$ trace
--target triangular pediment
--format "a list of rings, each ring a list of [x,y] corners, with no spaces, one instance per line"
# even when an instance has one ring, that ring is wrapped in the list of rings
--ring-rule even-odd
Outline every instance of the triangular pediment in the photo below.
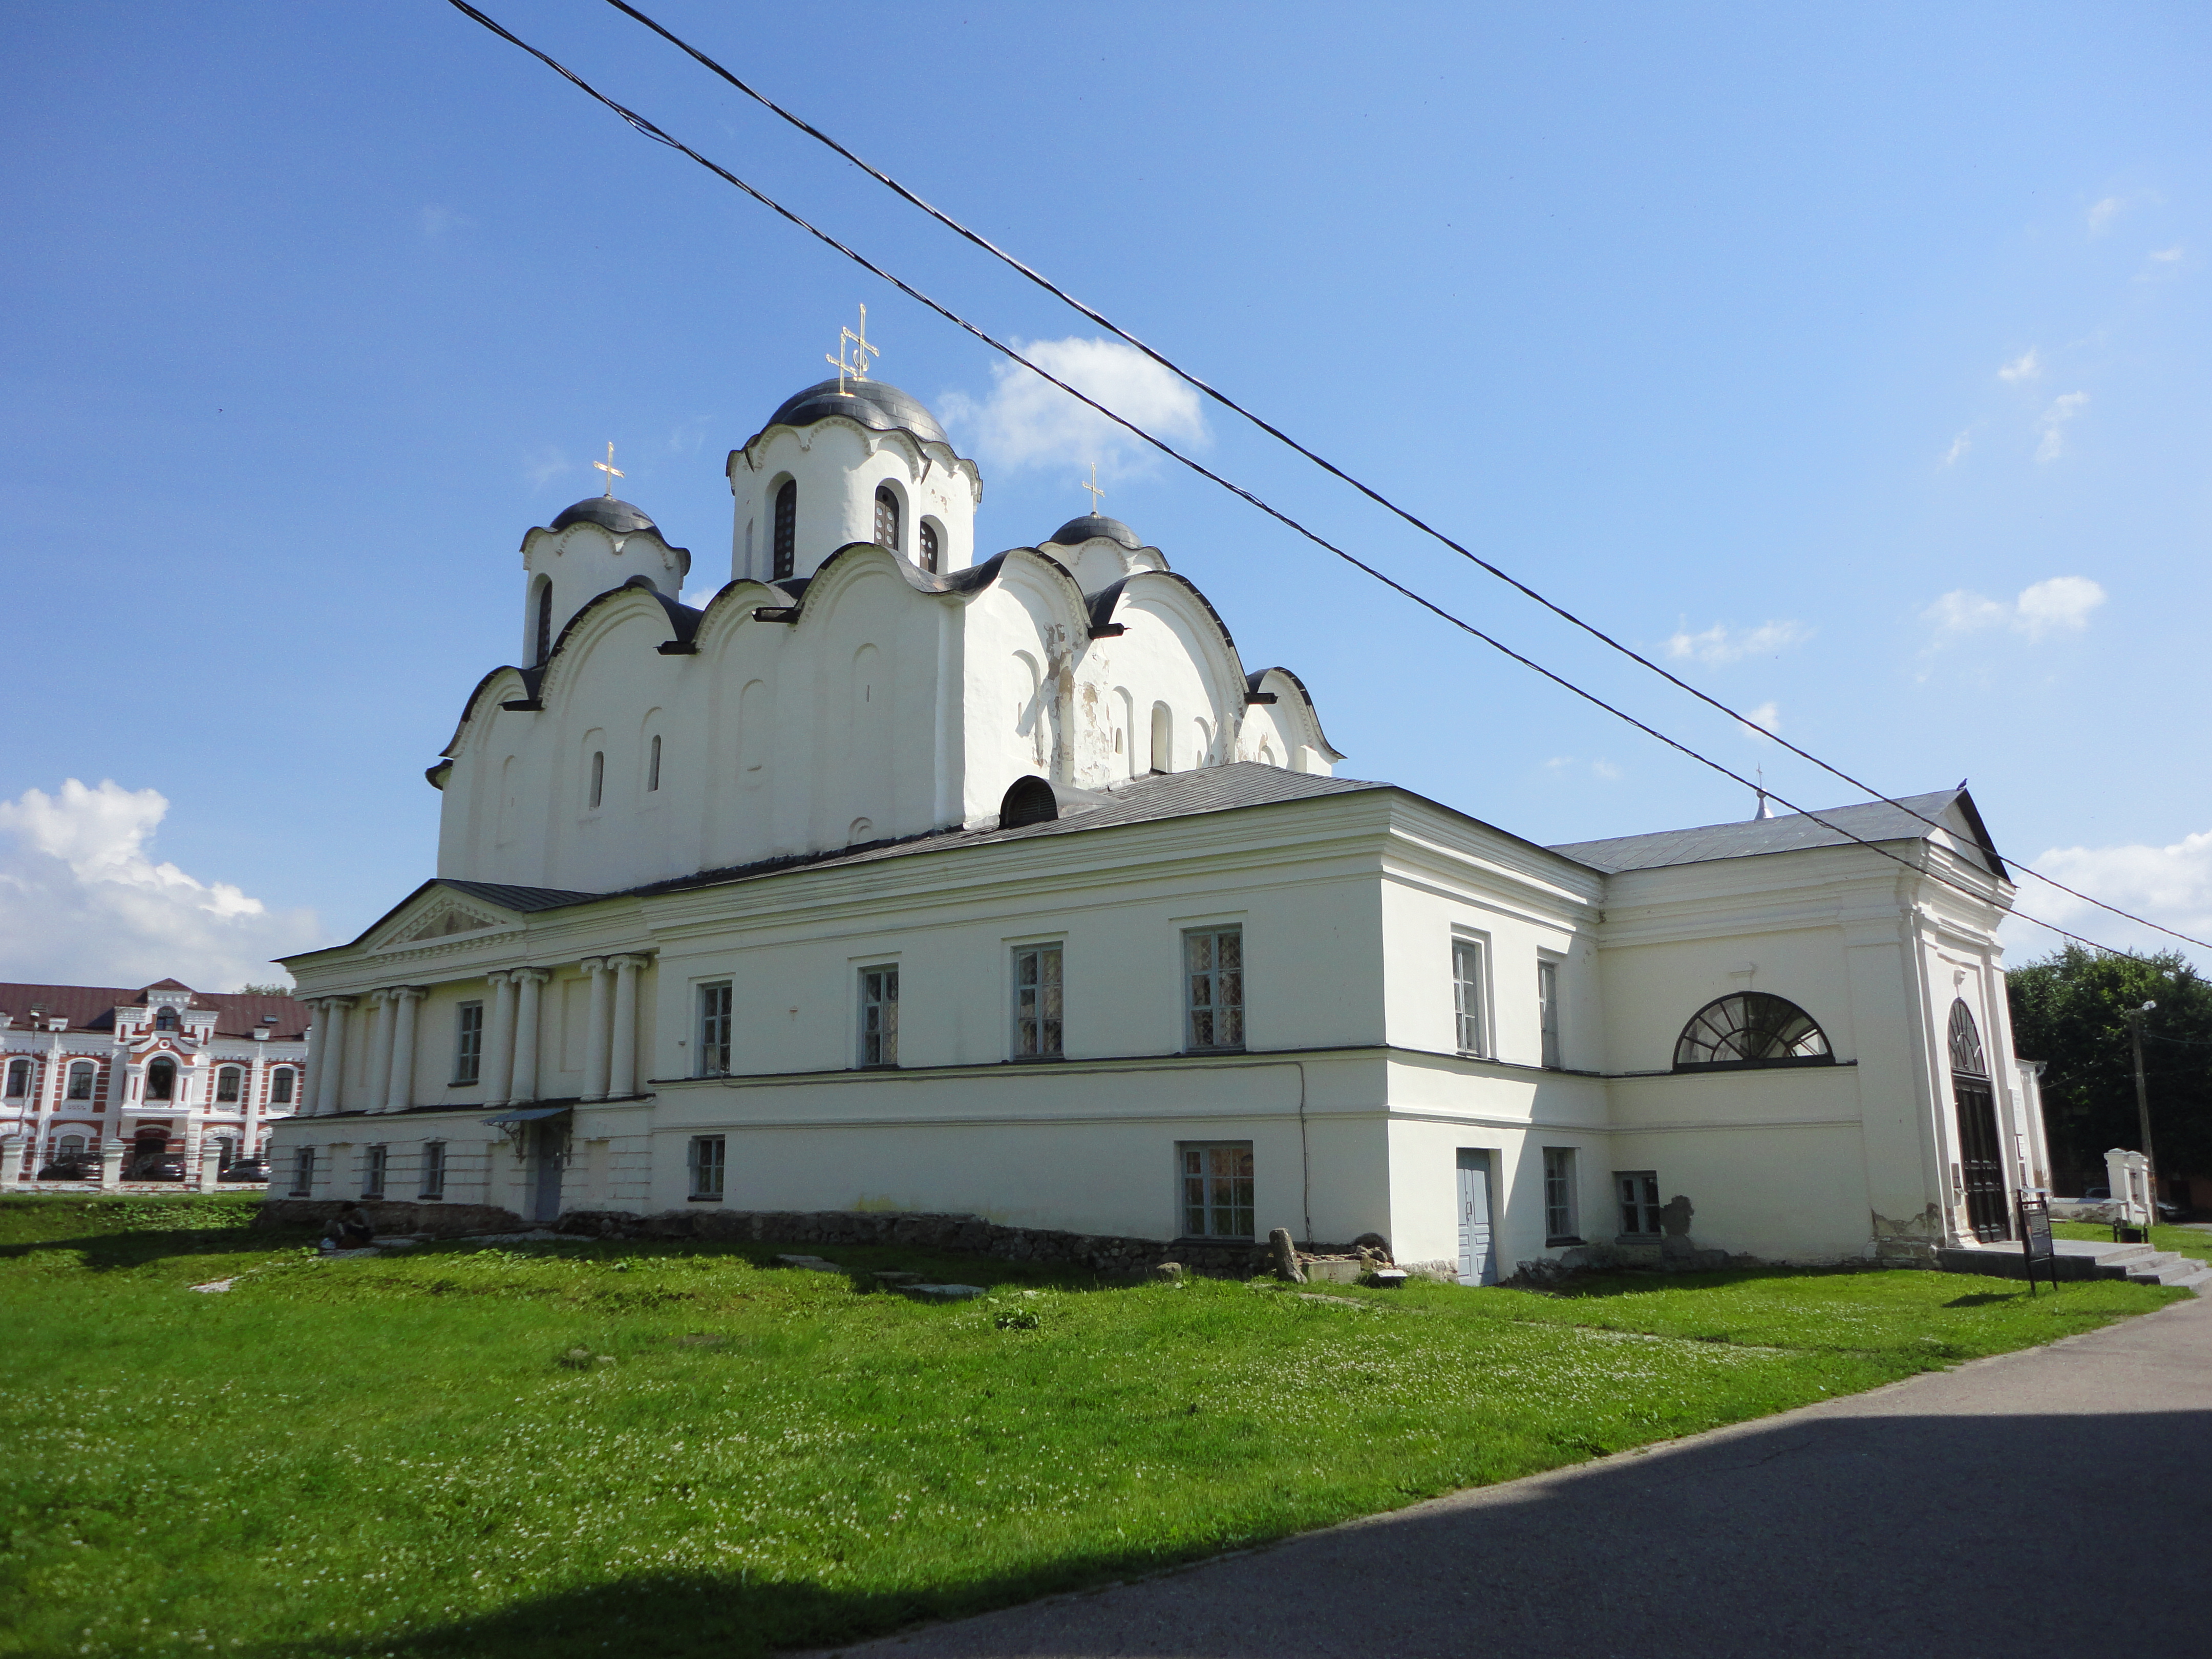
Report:
[[[428,911],[401,931],[391,944],[414,944],[497,927],[499,919],[459,903],[450,902],[432,906]]]

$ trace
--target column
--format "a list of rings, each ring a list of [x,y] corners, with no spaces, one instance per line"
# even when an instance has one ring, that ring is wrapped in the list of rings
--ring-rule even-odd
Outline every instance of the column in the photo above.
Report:
[[[375,1111],[385,1108],[391,1083],[394,992],[388,988],[380,988],[369,994],[374,1012],[368,1039],[368,1067],[365,1097],[361,1103],[364,1110]]]
[[[240,1136],[237,1156],[240,1160],[256,1157],[259,1127],[267,1076],[266,1053],[267,1035],[264,1029],[254,1032],[254,1056],[247,1070],[245,1097],[242,1107]]]
[[[643,958],[631,954],[609,958],[616,972],[612,1025],[611,1063],[609,1086],[610,1097],[622,1098],[638,1092],[636,1057],[639,973],[643,965]]]
[[[534,1102],[538,1097],[540,1018],[540,988],[550,976],[547,969],[530,968],[514,970],[514,976],[519,987],[511,1099],[511,1104]]]
[[[515,986],[513,975],[507,970],[495,970],[486,976],[494,994],[485,1045],[483,1077],[485,1104],[496,1108],[507,1103],[513,1074],[516,1009]]]
[[[118,1134],[103,1139],[100,1144],[101,1161],[101,1181],[104,1190],[112,1194],[119,1188],[125,1143]]]
[[[605,1100],[608,1093],[612,987],[607,963],[601,957],[585,958],[580,964],[590,978],[587,994],[587,1025],[581,1099],[587,1102]]]
[[[315,1112],[321,1115],[334,1113],[340,1109],[349,1014],[355,1000],[348,997],[329,997],[319,1000],[318,1025],[327,1023],[328,1030],[320,1045],[319,1072],[316,1077]]]
[[[415,1046],[417,1007],[424,994],[422,988],[398,987],[388,992],[388,1001],[393,1011],[393,1028],[387,1091],[381,1103],[384,1111],[404,1111],[411,1103],[411,1090],[414,1079]]]

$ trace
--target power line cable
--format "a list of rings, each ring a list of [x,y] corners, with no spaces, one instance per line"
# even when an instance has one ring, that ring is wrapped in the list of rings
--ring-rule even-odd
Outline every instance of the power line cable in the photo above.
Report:
[[[600,92],[565,65],[499,24],[465,0],[447,0],[456,9],[549,67],[642,135],[689,158],[911,299],[1033,373],[1182,465],[1229,491],[1307,539],[1442,619],[1569,692],[1714,771],[1894,863],[1985,904],[1990,896],[1928,865],[1916,863],[1748,779],[1537,662],[1316,533],[1243,486],[1220,475],[1036,365],[1022,354],[666,132],[642,115]],[[2116,956],[2134,955],[2014,909],[2008,913],[2093,950]]]
[[[608,0],[609,4],[672,44],[735,88],[832,151],[921,211],[1191,386],[1419,531],[1462,556],[1562,619],[1735,721],[1765,732],[1772,741],[1839,780],[1937,829],[1948,827],[1765,727],[1545,595],[1371,487],[1121,326],[999,245],[929,202],[895,178],[868,162],[833,137],[769,97],[706,53],[625,0]],[[2212,944],[2099,900],[2014,860],[2010,866],[2078,900],[2198,947],[2212,951]]]

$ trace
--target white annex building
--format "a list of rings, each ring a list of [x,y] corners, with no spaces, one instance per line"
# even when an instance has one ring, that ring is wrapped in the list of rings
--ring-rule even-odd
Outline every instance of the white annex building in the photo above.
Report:
[[[692,556],[612,495],[580,501],[522,539],[518,665],[494,669],[473,690],[429,782],[443,792],[437,874],[351,944],[288,959],[316,1014],[307,1109],[279,1127],[273,1195],[489,1203],[548,1221],[565,1212],[915,1210],[1156,1241],[1387,1238],[1398,1258],[1480,1281],[1580,1245],[1686,1245],[1779,1260],[1929,1259],[1938,1246],[2004,1236],[2011,1189],[2047,1179],[2033,1079],[2014,1062],[1996,932],[2014,890],[1963,788],[1823,815],[1895,853],[1902,865],[1798,816],[1547,849],[1395,786],[1346,780],[1304,685],[1288,669],[1249,664],[1206,598],[1120,521],[1079,517],[1040,544],[978,559],[972,531],[982,481],[919,402],[888,385],[841,378],[796,394],[727,460],[735,507],[729,580],[702,610],[678,600]]]
[[[111,1189],[120,1181],[154,1179],[210,1184],[235,1163],[263,1156],[272,1125],[294,1113],[302,1095],[309,1010],[283,994],[202,993],[170,978],[140,988],[0,983],[0,1187],[46,1179],[100,1178]]]

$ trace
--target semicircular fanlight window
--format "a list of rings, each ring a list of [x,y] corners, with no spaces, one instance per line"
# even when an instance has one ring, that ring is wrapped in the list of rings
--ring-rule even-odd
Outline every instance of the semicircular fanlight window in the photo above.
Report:
[[[1817,1023],[1795,1004],[1769,994],[1752,992],[1730,994],[1708,1004],[1687,1024],[1677,1042],[1674,1066],[1771,1065],[1832,1059],[1828,1042]]]
[[[1978,1077],[1987,1077],[1989,1073],[1978,1028],[1969,1007],[1963,1000],[1955,1000],[1949,1016],[1948,1046],[1953,1071]]]

